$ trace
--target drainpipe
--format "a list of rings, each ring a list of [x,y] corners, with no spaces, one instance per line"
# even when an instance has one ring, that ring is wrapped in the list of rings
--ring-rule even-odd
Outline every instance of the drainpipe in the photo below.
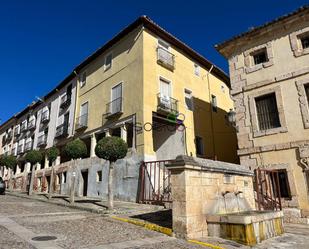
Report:
[[[213,149],[214,158],[216,161],[216,154],[215,137],[214,131],[213,118],[213,112],[211,107],[210,110],[211,126],[212,137],[212,141]],[[208,72],[207,73],[206,77],[207,77],[208,86],[209,96],[210,106],[211,104],[211,90],[210,85],[209,74],[212,72],[214,65],[211,65],[211,66]]]
[[[77,103],[78,98],[79,80],[79,76],[78,78],[79,74],[78,74],[75,69],[73,72],[76,76],[76,83],[75,98],[75,103],[74,110],[73,119],[72,132],[72,136],[74,137],[75,129],[76,115],[77,111],[77,107],[78,101]]]

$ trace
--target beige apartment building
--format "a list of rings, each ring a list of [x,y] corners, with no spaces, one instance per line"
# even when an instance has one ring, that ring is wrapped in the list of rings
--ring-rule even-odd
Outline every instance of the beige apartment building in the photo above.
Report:
[[[216,46],[217,50],[228,60],[231,79],[231,94],[235,103],[238,144],[238,153],[241,163],[252,169],[259,168],[277,171],[282,204],[287,215],[299,222],[308,222],[305,218],[309,213],[309,89],[309,10],[308,6],[239,35]]]

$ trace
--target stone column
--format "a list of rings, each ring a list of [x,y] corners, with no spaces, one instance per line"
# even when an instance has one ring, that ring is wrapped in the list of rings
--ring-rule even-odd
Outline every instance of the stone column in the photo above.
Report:
[[[106,136],[106,137],[110,137],[111,136],[110,131],[108,128],[105,132]]]
[[[121,128],[121,137],[126,143],[127,141],[127,131],[125,125],[122,127]]]
[[[19,164],[17,164],[16,167],[16,171],[15,175],[22,173],[21,172],[21,170]]]
[[[61,161],[61,157],[59,156],[58,156],[55,161],[54,164],[55,165],[59,165]]]
[[[90,157],[94,157],[96,156],[95,153],[95,149],[97,142],[95,134],[93,134],[95,133],[91,134],[91,140],[90,153]]]
[[[28,172],[26,173],[30,172],[31,166],[31,165],[28,161],[25,165],[25,167],[24,172]]]
[[[49,166],[49,161],[47,157],[48,156],[45,156],[44,165],[44,169],[48,168]]]

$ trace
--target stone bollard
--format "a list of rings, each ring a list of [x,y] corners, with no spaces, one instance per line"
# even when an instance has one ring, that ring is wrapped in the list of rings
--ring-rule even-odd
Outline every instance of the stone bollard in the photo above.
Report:
[[[70,187],[70,203],[73,204],[75,200],[74,201],[75,195],[75,185],[76,173],[75,170],[72,174],[72,183]]]

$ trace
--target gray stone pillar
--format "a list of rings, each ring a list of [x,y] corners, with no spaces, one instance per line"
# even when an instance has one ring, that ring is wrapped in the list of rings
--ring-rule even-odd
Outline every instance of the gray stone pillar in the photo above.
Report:
[[[90,157],[94,157],[96,156],[95,153],[95,148],[97,143],[95,134],[93,134],[95,133],[91,134],[91,140],[90,153]]]

